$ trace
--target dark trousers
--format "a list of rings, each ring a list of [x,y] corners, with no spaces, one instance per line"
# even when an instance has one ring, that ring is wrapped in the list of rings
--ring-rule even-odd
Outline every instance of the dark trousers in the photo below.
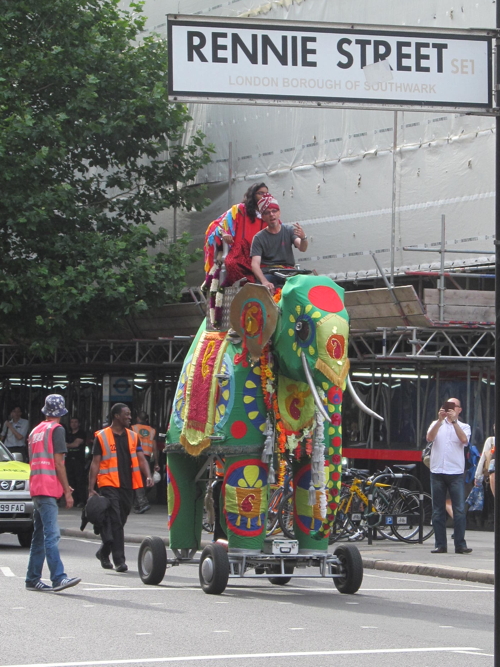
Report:
[[[69,484],[74,490],[73,496],[75,505],[86,502],[87,498],[87,481],[85,467],[85,460],[68,454],[65,460],[65,465]]]
[[[118,566],[125,563],[124,538],[124,527],[133,504],[133,493],[132,489],[125,489],[105,486],[107,487],[101,487],[99,491],[100,495],[105,497],[110,501],[110,506],[108,512],[113,540],[111,544],[107,543],[101,547],[101,553],[102,557],[107,558],[112,554],[114,565]]]
[[[466,548],[465,534],[466,524],[465,499],[464,474],[447,474],[431,473],[432,515],[432,522],[435,533],[435,544],[436,548],[447,548],[446,523],[446,496],[448,491],[452,503],[454,527],[454,538],[455,548]]]
[[[214,515],[215,519],[213,540],[216,541],[219,539],[227,539],[227,535],[221,525],[221,495],[223,482],[223,478],[217,478],[217,480],[213,483],[212,488],[212,492],[214,511]]]

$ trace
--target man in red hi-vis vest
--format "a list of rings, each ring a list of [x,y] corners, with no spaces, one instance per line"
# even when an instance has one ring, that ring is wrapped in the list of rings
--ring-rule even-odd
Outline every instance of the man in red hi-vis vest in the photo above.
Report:
[[[93,456],[89,476],[89,498],[96,493],[95,488],[96,482],[99,489],[99,495],[107,498],[110,504],[108,511],[112,535],[112,542],[103,543],[96,556],[104,569],[113,569],[109,557],[111,553],[117,572],[126,572],[128,568],[125,561],[124,536],[124,527],[133,504],[133,491],[144,487],[141,472],[144,476],[148,487],[154,486],[148,465],[143,452],[140,440],[136,433],[130,429],[131,413],[127,405],[119,402],[111,407],[111,425],[97,432],[93,447]]]
[[[53,591],[57,592],[76,585],[81,582],[80,578],[69,578],[66,574],[60,557],[58,545],[60,537],[57,500],[64,495],[68,509],[73,506],[72,488],[68,484],[64,461],[66,446],[65,430],[60,423],[61,417],[68,413],[63,396],[56,394],[48,395],[42,411],[47,419],[33,429],[28,438],[30,466],[30,490],[34,505],[34,531],[31,544],[26,580],[26,590],[45,592]],[[49,569],[52,587],[41,581],[42,569],[46,558]]]

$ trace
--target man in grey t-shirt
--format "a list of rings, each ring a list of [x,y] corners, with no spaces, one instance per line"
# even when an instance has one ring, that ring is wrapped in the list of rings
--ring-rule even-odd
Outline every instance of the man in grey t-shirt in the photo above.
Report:
[[[253,240],[251,248],[251,266],[256,279],[263,285],[268,287],[273,294],[275,287],[282,284],[278,278],[272,274],[266,272],[266,268],[293,268],[295,263],[292,246],[304,253],[308,246],[307,237],[301,226],[297,223],[292,226],[282,224],[280,220],[280,211],[278,201],[268,192],[258,202],[259,211],[267,227],[256,234]]]

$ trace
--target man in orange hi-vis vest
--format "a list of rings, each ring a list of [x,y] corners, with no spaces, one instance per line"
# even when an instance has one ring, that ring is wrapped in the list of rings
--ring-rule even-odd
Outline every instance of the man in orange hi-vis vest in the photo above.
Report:
[[[113,569],[109,557],[111,553],[117,572],[126,572],[128,568],[125,561],[124,536],[124,527],[133,504],[133,491],[143,487],[143,474],[148,487],[153,486],[153,480],[150,474],[149,466],[144,456],[140,440],[136,433],[130,429],[131,417],[130,408],[121,402],[111,407],[111,426],[97,432],[93,447],[93,456],[89,476],[89,498],[96,493],[95,489],[96,481],[99,488],[99,495],[107,498],[110,504],[108,511],[111,526],[112,542],[105,542],[97,552],[96,556],[104,569]]]
[[[132,430],[137,433],[140,439],[144,455],[151,471],[151,462],[154,461],[155,465],[155,470],[159,471],[156,440],[156,431],[149,423],[149,416],[145,411],[140,411],[137,417],[137,424],[132,426]],[[147,499],[144,488],[135,490],[134,513],[142,514],[151,509]]]

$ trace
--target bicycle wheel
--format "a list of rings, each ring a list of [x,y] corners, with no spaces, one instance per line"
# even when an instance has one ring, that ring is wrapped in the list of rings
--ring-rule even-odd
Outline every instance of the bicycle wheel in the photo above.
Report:
[[[369,527],[376,528],[378,534],[380,539],[388,539],[392,541],[397,541],[398,537],[394,535],[391,525],[384,524],[384,515],[390,515],[394,514],[393,508],[395,504],[394,492],[396,487],[385,488],[377,487],[373,489],[372,506],[372,511],[371,515],[365,514],[365,518]]]
[[[363,540],[366,536],[366,532],[363,526],[359,523],[353,523],[353,522],[349,514],[339,514],[336,518],[332,531],[329,537],[329,545],[333,544],[341,540],[356,541]]]
[[[293,492],[288,492],[281,501],[278,512],[278,523],[284,535],[290,539],[295,539],[293,523]]]
[[[272,493],[269,500],[266,529],[266,535],[270,536],[274,534],[279,531],[278,520],[278,512],[280,503],[283,497],[283,487],[277,487]]]
[[[359,497],[355,495],[351,498],[351,492],[346,492],[341,497],[335,519],[329,539],[329,544],[333,544],[338,541],[345,539],[352,541],[363,540],[366,534],[361,525],[364,509],[364,505]]]
[[[418,519],[409,519],[407,523],[399,523],[396,516],[395,522],[392,528],[394,535],[400,540],[409,543],[418,543],[419,537],[419,524]],[[405,492],[395,504],[393,512],[394,515],[408,515],[418,517],[420,501],[418,492]],[[428,493],[423,493],[423,541],[427,540],[434,534],[434,530],[432,526],[432,502],[431,497]]]

